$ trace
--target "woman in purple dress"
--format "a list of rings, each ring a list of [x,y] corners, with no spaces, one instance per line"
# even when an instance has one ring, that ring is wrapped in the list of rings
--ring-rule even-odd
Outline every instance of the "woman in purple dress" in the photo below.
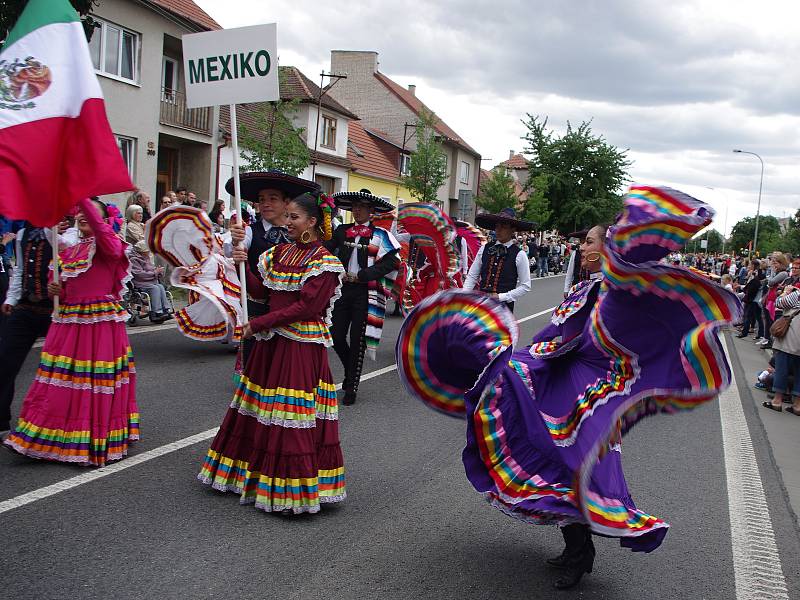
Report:
[[[407,389],[434,409],[467,419],[467,441],[462,458],[469,481],[497,510],[528,523],[560,525],[566,544],[563,553],[547,563],[563,570],[554,587],[570,589],[592,568],[595,552],[591,534],[619,538],[622,546],[649,553],[660,545],[667,531],[667,523],[636,508],[621,469],[620,438],[642,417],[692,408],[715,397],[730,382],[730,371],[716,329],[738,318],[742,308],[734,294],[683,268],[662,264],[661,259],[683,247],[693,234],[710,223],[713,212],[701,202],[669,188],[632,187],[625,200],[624,212],[610,230],[593,227],[581,248],[583,267],[593,273],[589,280],[577,284],[552,316],[551,323],[524,348],[515,352],[519,329],[510,312],[491,298],[471,292],[450,290],[425,300],[409,315],[401,330],[397,347],[398,370]]]

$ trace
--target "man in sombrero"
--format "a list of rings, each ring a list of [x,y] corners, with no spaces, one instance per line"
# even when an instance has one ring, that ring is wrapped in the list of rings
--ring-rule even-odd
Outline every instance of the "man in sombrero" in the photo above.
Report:
[[[363,189],[358,192],[340,192],[333,196],[337,208],[351,211],[355,223],[339,225],[333,233],[333,237],[326,245],[330,251],[338,257],[346,271],[340,297],[333,307],[331,332],[335,351],[344,366],[345,376],[342,388],[345,394],[341,404],[350,405],[355,404],[365,352],[374,360],[381,334],[385,313],[386,299],[393,282],[399,262],[398,253],[400,245],[394,236],[388,231],[371,223],[372,215],[391,212],[393,207],[390,203],[371,194],[369,190]]]
[[[304,193],[319,193],[320,186],[314,182],[289,175],[280,171],[250,172],[240,174],[241,198],[255,204],[258,213],[253,223],[244,228],[237,214],[235,223],[232,218],[230,230],[232,243],[235,247],[242,241],[246,251],[248,267],[251,273],[259,277],[258,260],[261,255],[275,245],[289,241],[286,225],[286,210],[289,202]],[[268,307],[265,302],[248,297],[247,305],[249,320],[267,313]],[[244,366],[254,343],[254,338],[249,338],[242,343],[242,366]],[[225,189],[231,195],[235,194],[233,177],[226,184]]]
[[[474,222],[481,228],[494,230],[497,240],[488,242],[481,247],[468,272],[464,289],[469,290],[475,289],[497,298],[501,302],[505,303],[512,312],[516,301],[531,290],[530,268],[527,256],[515,242],[515,234],[519,231],[532,231],[534,223],[518,219],[513,208],[507,208],[496,214],[478,214]]]

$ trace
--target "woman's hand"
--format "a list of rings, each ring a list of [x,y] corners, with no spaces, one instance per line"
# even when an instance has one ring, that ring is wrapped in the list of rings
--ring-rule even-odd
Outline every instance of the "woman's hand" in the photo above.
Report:
[[[231,236],[231,241],[234,246],[236,246],[243,242],[245,238],[245,232],[244,228],[240,222],[236,215],[232,215],[229,229]]]
[[[48,295],[51,299],[56,296],[60,296],[62,294],[63,288],[60,282],[50,282],[47,287],[48,291]]]
[[[242,248],[238,247],[234,247],[232,251],[232,258],[236,264],[246,262],[248,258],[247,251]]]
[[[251,338],[254,334],[251,327],[249,322],[244,325],[244,326],[242,330],[242,339],[247,339]]]

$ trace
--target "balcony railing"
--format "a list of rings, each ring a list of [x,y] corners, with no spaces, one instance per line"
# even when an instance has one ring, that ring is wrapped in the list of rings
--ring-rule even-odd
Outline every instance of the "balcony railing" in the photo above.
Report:
[[[191,109],[187,108],[185,96],[182,92],[162,87],[160,109],[160,123],[211,135],[211,108],[207,107]]]

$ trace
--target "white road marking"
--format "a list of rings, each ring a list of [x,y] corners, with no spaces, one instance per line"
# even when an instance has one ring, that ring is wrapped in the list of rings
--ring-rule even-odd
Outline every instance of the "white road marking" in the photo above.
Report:
[[[788,591],[782,568],[760,474],[735,377],[732,372],[731,386],[719,395],[719,406],[722,430],[726,474],[736,594],[737,600],[789,600]],[[724,334],[721,338],[726,354],[729,354]]]
[[[214,428],[127,458],[120,461],[44,487],[0,502],[0,514],[32,503],[119,472],[212,438],[216,435],[218,428]],[[366,381],[397,370],[398,365],[394,364],[362,375],[360,381]],[[551,312],[553,307],[526,317],[517,321],[521,323]],[[336,390],[341,390],[341,384],[336,384]],[[166,325],[161,328],[175,327],[173,325]]]
[[[129,326],[127,329],[128,336],[154,332],[177,328],[177,324],[174,321],[169,323],[157,325],[144,324],[140,326]],[[40,338],[31,348],[41,348],[44,342],[44,338]]]

